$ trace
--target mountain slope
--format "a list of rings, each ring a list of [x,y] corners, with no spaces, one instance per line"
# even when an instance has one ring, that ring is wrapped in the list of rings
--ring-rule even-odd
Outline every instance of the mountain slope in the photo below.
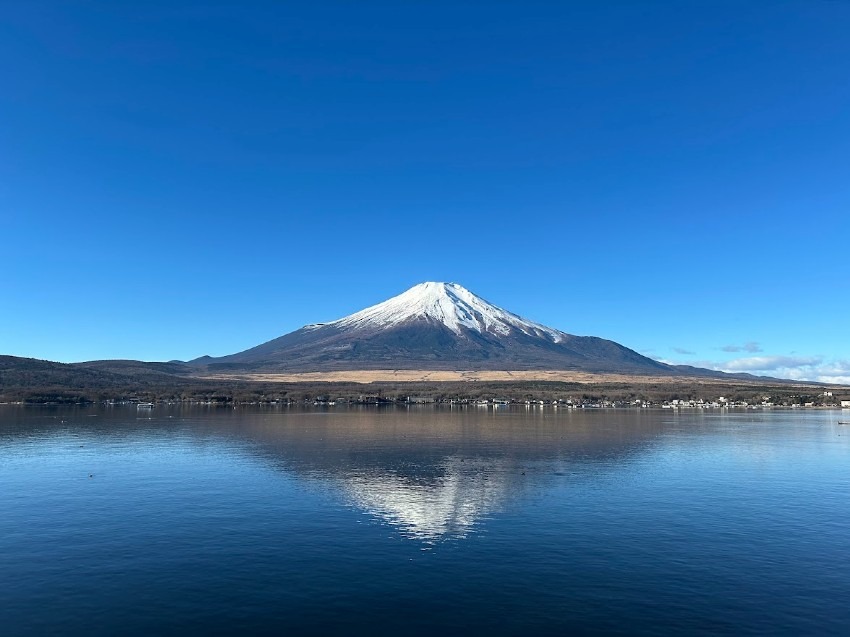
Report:
[[[187,376],[195,370],[185,364],[163,363],[148,363],[137,361],[98,361],[68,364],[28,358],[0,355],[0,402],[8,400],[23,400],[33,402],[76,402],[130,396],[140,392],[154,391],[172,393],[177,387],[197,389],[214,386],[207,382]]]
[[[525,319],[486,301],[457,284],[429,282],[420,284],[391,299],[330,323],[312,324],[243,352],[218,358],[203,357],[191,363],[211,370],[286,371],[324,371],[352,369],[497,370],[548,369],[630,373],[674,374],[675,370],[612,341],[594,337],[574,336]]]

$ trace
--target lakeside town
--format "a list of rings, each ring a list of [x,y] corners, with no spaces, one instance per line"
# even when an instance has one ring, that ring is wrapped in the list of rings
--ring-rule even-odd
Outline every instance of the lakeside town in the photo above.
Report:
[[[711,399],[678,399],[655,401],[637,398],[633,400],[584,399],[572,397],[536,400],[532,399],[490,398],[439,398],[424,396],[409,396],[396,398],[366,394],[355,397],[333,397],[322,395],[311,398],[275,398],[252,400],[233,400],[228,397],[216,397],[209,399],[178,399],[146,400],[134,398],[124,400],[80,401],[71,403],[14,401],[0,403],[0,405],[72,405],[135,406],[141,410],[170,405],[189,405],[231,407],[255,405],[272,407],[304,405],[318,407],[353,406],[412,406],[425,405],[459,407],[512,407],[570,409],[669,409],[676,410],[697,409],[835,409],[850,410],[850,395],[837,395],[831,391],[825,391],[819,396],[806,395],[777,398],[766,395],[759,400],[734,400],[721,396]]]

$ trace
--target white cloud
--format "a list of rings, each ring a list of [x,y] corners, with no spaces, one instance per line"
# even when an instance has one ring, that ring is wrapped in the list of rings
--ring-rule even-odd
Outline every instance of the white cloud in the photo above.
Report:
[[[731,360],[720,364],[725,371],[748,372],[753,370],[764,371],[770,371],[780,369],[795,369],[819,365],[822,361],[822,357],[777,356],[757,356]]]
[[[833,384],[842,385],[850,385],[850,375],[843,376],[839,375],[837,376],[819,376],[816,380],[821,383]]]
[[[825,361],[823,356],[792,356],[757,356],[740,358],[727,361],[710,361],[706,360],[681,362],[663,361],[672,364],[685,364],[732,373],[747,373],[759,376],[768,376],[793,380],[808,381],[821,383],[850,385],[850,360],[837,360]]]

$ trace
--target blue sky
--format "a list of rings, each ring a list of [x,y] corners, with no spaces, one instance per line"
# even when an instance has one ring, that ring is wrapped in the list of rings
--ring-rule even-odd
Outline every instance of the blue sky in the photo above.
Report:
[[[63,361],[103,358],[182,359],[239,351],[309,323],[338,318],[427,280],[456,281],[498,305],[567,332],[608,337],[658,359],[788,376],[850,381],[850,219],[850,3],[829,0],[715,2],[452,3],[6,3],[0,13],[0,222],[3,232],[0,352]]]

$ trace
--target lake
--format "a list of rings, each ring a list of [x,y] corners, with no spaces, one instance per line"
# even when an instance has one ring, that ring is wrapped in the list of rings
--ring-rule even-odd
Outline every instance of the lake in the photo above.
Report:
[[[161,406],[145,411],[128,406],[67,408],[0,406],[0,632],[4,635],[122,635],[248,632],[258,634],[630,634],[850,634],[850,430],[839,411],[573,410],[533,407],[250,407],[228,408]]]

